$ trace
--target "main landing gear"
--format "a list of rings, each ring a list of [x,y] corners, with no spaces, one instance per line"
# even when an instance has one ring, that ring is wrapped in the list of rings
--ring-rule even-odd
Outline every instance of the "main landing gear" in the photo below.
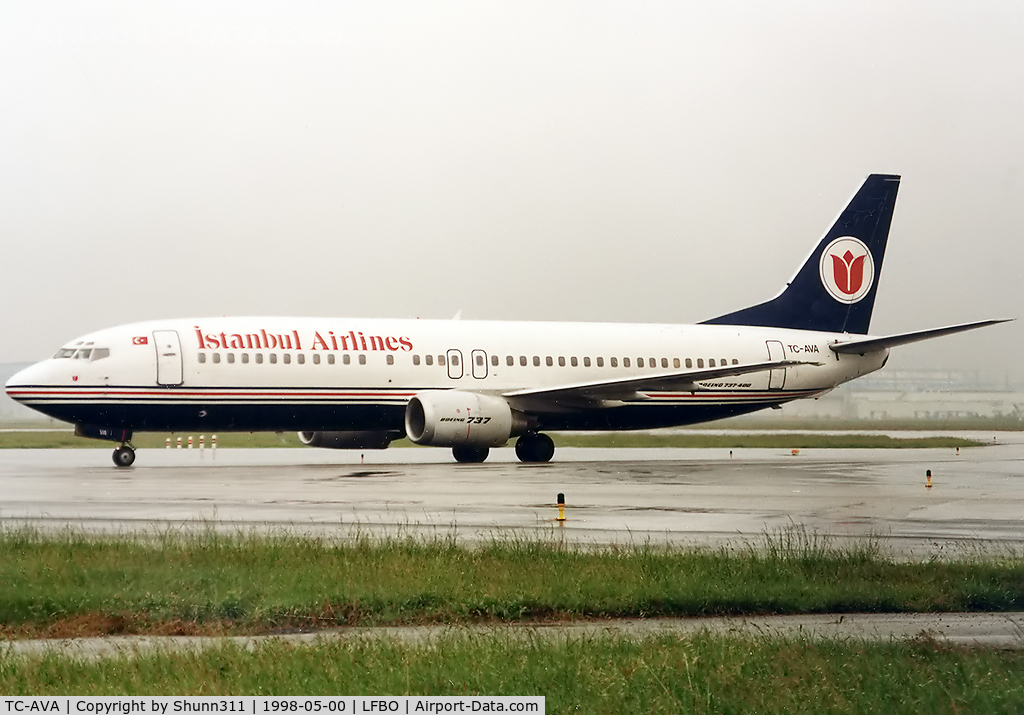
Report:
[[[553,440],[547,435],[539,433],[525,433],[517,441],[515,447],[516,454],[520,461],[528,463],[543,463],[551,460],[555,450]],[[489,455],[489,448],[464,445],[452,448],[454,459],[460,463],[483,463]]]
[[[453,447],[453,455],[457,462],[462,463],[481,463],[485,461],[489,454],[489,448],[485,447],[478,447],[464,445]]]
[[[129,467],[134,463],[136,456],[134,448],[126,442],[114,450],[112,457],[114,464],[118,467]]]
[[[530,463],[541,463],[550,461],[553,456],[555,449],[553,441],[548,435],[530,432],[522,435],[517,441],[515,447],[516,454],[520,461]]]

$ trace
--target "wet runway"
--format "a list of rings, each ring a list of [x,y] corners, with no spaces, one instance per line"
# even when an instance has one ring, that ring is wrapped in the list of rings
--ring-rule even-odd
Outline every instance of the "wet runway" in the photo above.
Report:
[[[795,456],[785,449],[733,450],[685,449],[560,449],[550,465],[526,465],[516,462],[511,449],[493,450],[491,459],[483,465],[456,465],[446,450],[402,449],[363,453],[313,449],[199,450],[139,450],[135,468],[115,469],[106,450],[5,450],[0,453],[0,521],[7,526],[22,523],[105,531],[206,527],[349,534],[354,530],[365,532],[449,534],[470,540],[495,533],[558,536],[585,543],[739,544],[758,540],[764,533],[796,526],[841,540],[876,536],[898,553],[919,557],[1024,548],[1024,434],[1003,432],[991,446],[955,451],[951,449],[803,450]],[[567,495],[566,522],[557,523],[557,493]],[[925,488],[927,469],[932,470],[932,489]]]

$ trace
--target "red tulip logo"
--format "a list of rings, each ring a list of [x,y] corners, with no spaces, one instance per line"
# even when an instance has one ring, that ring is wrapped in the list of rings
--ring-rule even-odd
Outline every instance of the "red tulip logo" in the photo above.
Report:
[[[847,295],[855,295],[863,284],[864,268],[866,254],[855,258],[848,249],[843,256],[832,255],[835,284],[838,289]]]
[[[820,254],[819,270],[822,284],[831,297],[840,303],[849,305],[859,302],[870,293],[875,277],[875,268],[872,256],[864,242],[854,236],[842,236],[831,241]]]

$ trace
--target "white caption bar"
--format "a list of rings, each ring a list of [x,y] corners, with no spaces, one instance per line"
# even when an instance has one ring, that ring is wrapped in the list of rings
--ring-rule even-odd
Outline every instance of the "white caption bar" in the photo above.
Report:
[[[545,698],[540,696],[442,696],[351,697],[225,697],[188,696],[178,697],[154,696],[116,696],[60,697],[0,697],[0,714],[55,715],[129,715],[135,713],[162,715],[201,713],[236,713],[240,715],[283,715],[309,713],[343,713],[353,715],[397,713],[401,714],[488,713],[525,713],[543,715],[545,711]]]

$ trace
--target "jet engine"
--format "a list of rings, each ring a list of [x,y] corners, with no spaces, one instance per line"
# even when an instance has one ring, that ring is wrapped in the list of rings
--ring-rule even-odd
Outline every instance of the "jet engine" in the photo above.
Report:
[[[463,391],[448,390],[444,391],[424,391],[413,396],[406,409],[405,418],[406,434],[412,442],[422,445],[445,447],[467,446],[477,448],[499,447],[505,444],[511,436],[522,434],[529,428],[526,416],[512,410],[508,403],[500,397]]]
[[[308,446],[332,449],[386,449],[392,441],[402,436],[396,432],[374,431],[304,431],[297,434],[303,444]]]

